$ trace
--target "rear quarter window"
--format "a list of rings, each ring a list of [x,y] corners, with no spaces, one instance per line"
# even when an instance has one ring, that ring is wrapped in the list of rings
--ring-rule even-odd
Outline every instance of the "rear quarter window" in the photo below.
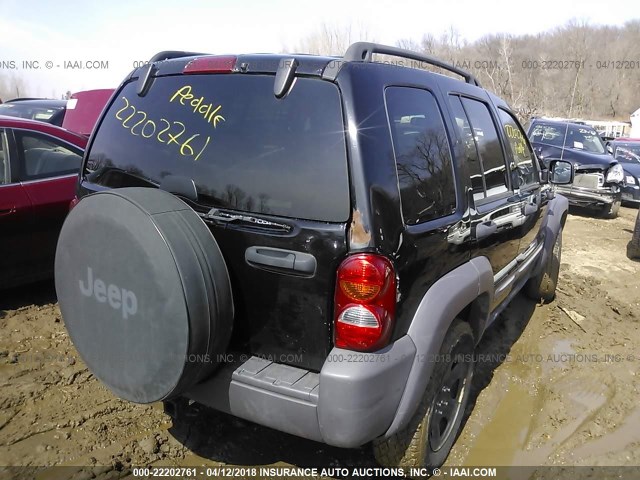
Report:
[[[274,76],[226,74],[222,75],[184,75],[156,78],[145,96],[137,96],[135,82],[124,86],[102,120],[87,158],[85,175],[89,181],[111,187],[139,184],[160,185],[165,177],[172,175],[192,178],[197,186],[200,204],[258,213],[342,223],[348,219],[350,211],[346,148],[340,96],[335,84],[312,78],[298,78],[287,97],[278,100],[273,93]]]
[[[449,142],[440,110],[434,96],[428,91],[415,88],[401,87],[388,87],[385,92],[388,119],[391,131],[396,162],[403,216],[406,224],[415,224],[449,215],[455,211],[456,203],[455,184]]]

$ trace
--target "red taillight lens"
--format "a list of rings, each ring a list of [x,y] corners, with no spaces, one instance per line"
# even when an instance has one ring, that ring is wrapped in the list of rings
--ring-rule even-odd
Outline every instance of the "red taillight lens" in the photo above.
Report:
[[[234,69],[237,57],[235,56],[214,56],[210,57],[202,57],[194,59],[186,65],[183,71],[184,74],[207,73],[221,73],[230,72]]]
[[[79,202],[79,201],[78,197],[74,197],[71,201],[69,205],[69,211],[71,211]]]
[[[381,348],[387,344],[390,338],[395,315],[396,297],[396,281],[393,265],[387,258],[373,254],[356,254],[345,259],[338,269],[335,296],[334,343],[336,347],[361,351],[373,351]]]

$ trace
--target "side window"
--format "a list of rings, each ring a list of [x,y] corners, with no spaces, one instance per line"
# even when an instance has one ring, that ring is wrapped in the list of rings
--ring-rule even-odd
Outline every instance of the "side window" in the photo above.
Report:
[[[510,113],[502,109],[498,109],[500,120],[517,169],[518,184],[517,186],[521,187],[538,183],[538,175],[534,163],[534,155],[528,142],[526,135],[517,121]]]
[[[456,207],[455,186],[452,163],[452,157],[442,116],[434,96],[428,91],[414,88],[390,87],[385,90],[388,119],[390,125],[396,161],[404,220],[408,224],[415,224],[445,216],[454,212]]]
[[[487,197],[503,193],[508,191],[508,177],[505,159],[497,131],[489,110],[487,106],[482,102],[466,98],[462,98],[462,102],[470,123],[479,154],[483,169]]]
[[[462,138],[465,155],[465,162],[470,176],[473,198],[476,200],[483,199],[485,195],[484,179],[482,173],[482,169],[472,131],[459,96],[450,96],[450,105],[457,125]]]
[[[82,156],[79,150],[73,150],[62,142],[48,136],[34,132],[16,131],[18,148],[23,157],[19,175],[21,180],[29,180],[52,177],[78,172],[80,167]]]
[[[5,131],[2,129],[0,129],[0,185],[2,185],[10,183],[9,159],[8,152],[8,147],[6,139]]]

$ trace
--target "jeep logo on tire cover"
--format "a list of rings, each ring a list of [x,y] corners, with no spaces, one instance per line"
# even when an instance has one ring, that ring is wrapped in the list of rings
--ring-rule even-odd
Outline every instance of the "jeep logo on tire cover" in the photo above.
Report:
[[[120,309],[124,320],[137,313],[138,303],[136,295],[131,291],[119,287],[113,284],[106,285],[104,281],[98,278],[94,279],[92,267],[87,267],[87,280],[86,284],[81,280],[79,280],[79,287],[82,294],[87,297],[93,296],[99,303],[106,303],[115,310]]]

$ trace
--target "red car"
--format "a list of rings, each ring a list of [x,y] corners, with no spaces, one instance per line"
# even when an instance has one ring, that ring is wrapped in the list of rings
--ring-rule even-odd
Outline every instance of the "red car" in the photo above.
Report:
[[[107,103],[115,89],[98,89],[78,92],[73,94],[66,104],[66,112],[61,126],[71,131],[82,134],[88,137],[91,133],[95,125],[102,110]]]
[[[59,127],[42,122],[0,115],[0,288],[26,283],[52,276],[54,255],[59,232],[75,193],[78,171],[87,142],[87,138]]]

